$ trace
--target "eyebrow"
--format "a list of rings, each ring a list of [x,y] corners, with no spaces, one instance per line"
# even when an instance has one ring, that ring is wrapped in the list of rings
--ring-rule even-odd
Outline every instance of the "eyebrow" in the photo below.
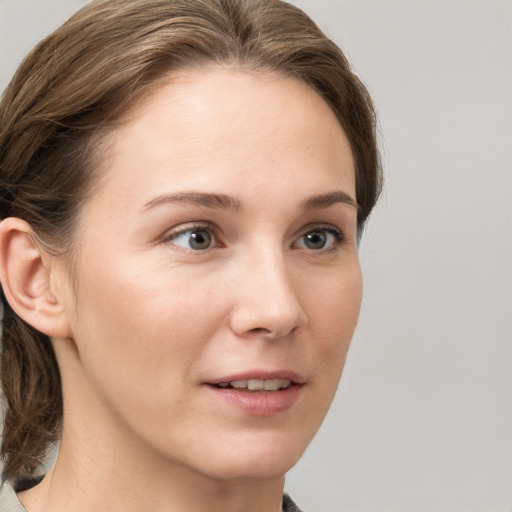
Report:
[[[237,211],[241,209],[241,203],[239,199],[234,197],[223,194],[192,192],[177,192],[179,193],[161,194],[144,205],[143,209],[148,210],[163,204],[172,203],[191,203],[214,209],[230,210]],[[306,199],[301,205],[302,211],[306,212],[326,208],[334,204],[339,203],[346,204],[357,210],[358,206],[355,200],[348,194],[342,191],[335,191],[329,193],[316,195]]]
[[[147,210],[166,203],[191,203],[214,209],[233,210],[237,211],[242,207],[239,199],[227,195],[210,193],[188,192],[177,192],[179,193],[163,194],[153,199],[144,205],[143,209]]]
[[[317,195],[311,197],[305,200],[302,204],[302,209],[304,212],[326,208],[334,204],[339,203],[347,204],[358,211],[358,204],[350,195],[342,191],[335,191],[330,193]]]

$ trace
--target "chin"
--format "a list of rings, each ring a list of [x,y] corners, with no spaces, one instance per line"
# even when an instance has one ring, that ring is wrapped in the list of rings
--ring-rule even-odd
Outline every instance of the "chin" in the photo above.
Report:
[[[219,453],[216,449],[217,454],[212,453],[208,458],[210,462],[203,456],[202,464],[203,468],[202,473],[219,481],[257,481],[269,480],[283,477],[298,461],[304,452],[309,442],[300,441],[295,443],[290,442],[290,436],[280,436],[280,439],[257,438],[243,440],[239,439],[234,443],[227,444],[225,449]]]
[[[208,477],[221,482],[237,482],[260,481],[272,480],[282,478],[297,462],[298,458],[294,458],[290,460],[282,460],[275,457],[270,461],[244,461],[246,460],[230,461],[227,463],[220,463],[206,469],[203,474]]]

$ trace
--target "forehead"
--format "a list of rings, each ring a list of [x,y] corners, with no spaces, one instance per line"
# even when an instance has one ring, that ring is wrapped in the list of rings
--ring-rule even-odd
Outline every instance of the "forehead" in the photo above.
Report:
[[[110,150],[103,160],[105,187],[115,185],[117,194],[140,195],[154,189],[172,187],[189,189],[198,186],[208,188],[215,192],[230,193],[229,188],[265,186],[269,178],[291,174],[298,180],[327,177],[351,193],[355,186],[353,157],[348,140],[333,112],[322,98],[306,84],[298,80],[273,74],[264,74],[218,67],[205,70],[185,70],[166,77],[127,114],[118,128],[113,131],[109,141]]]

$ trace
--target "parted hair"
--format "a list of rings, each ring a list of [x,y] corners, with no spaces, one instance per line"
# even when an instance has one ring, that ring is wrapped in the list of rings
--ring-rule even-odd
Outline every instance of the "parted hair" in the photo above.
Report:
[[[381,185],[381,171],[376,139],[376,117],[370,96],[338,47],[299,9],[280,0],[97,0],[88,4],[32,50],[22,63],[0,100],[0,218],[17,217],[28,222],[44,248],[58,257],[72,253],[74,230],[82,205],[98,181],[97,173],[101,144],[106,134],[117,126],[123,115],[163,77],[181,68],[201,68],[211,64],[292,77],[307,83],[325,100],[337,117],[350,142],[356,166],[356,194],[360,232],[377,199]],[[4,465],[4,479],[35,472],[51,445],[59,439],[64,414],[59,370],[50,339],[20,319],[4,299],[1,346],[1,379],[5,408],[1,455]]]

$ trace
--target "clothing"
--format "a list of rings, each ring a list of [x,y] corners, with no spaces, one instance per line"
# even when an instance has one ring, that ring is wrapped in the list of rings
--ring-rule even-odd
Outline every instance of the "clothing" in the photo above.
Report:
[[[28,489],[32,487],[41,481],[42,477],[25,477],[16,480],[15,484],[6,481],[0,488],[0,512],[28,512],[18,499],[16,493]],[[284,512],[302,512],[286,493],[283,497],[282,508]]]
[[[10,482],[5,481],[0,489],[0,512],[27,512],[25,508],[17,498],[16,491],[19,491],[27,489],[31,487],[31,485],[27,486],[25,480],[20,486],[16,486],[16,490]],[[34,481],[34,485],[38,482]]]
[[[284,494],[283,498],[282,507],[283,512],[303,512],[299,508],[287,494]],[[4,512],[1,509],[0,510],[0,512]]]

